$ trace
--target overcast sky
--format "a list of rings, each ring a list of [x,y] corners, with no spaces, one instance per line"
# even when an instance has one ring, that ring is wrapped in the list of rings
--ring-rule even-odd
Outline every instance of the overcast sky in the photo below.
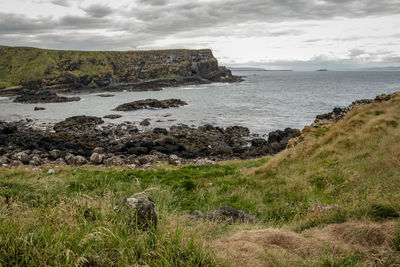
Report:
[[[231,66],[257,66],[273,69],[287,68],[300,70],[321,68],[336,69],[350,69],[370,67],[400,66],[400,0],[204,0],[107,0],[103,1],[85,0],[0,0],[0,45],[27,46],[56,49],[109,50],[164,49],[173,48],[211,48],[221,64]]]

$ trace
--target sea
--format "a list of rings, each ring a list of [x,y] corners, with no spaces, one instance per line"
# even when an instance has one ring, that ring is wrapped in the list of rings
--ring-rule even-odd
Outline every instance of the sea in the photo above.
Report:
[[[109,114],[121,114],[121,118],[112,120],[104,119],[108,123],[116,124],[128,121],[137,125],[141,129],[156,127],[163,127],[167,128],[173,125],[184,124],[195,127],[207,124],[222,127],[237,125],[248,127],[252,133],[264,136],[271,131],[288,127],[301,129],[314,121],[316,115],[329,112],[335,107],[345,107],[355,100],[374,97],[379,94],[400,91],[400,72],[396,71],[311,71],[307,72],[293,71],[233,71],[234,75],[244,76],[245,81],[240,83],[219,83],[165,88],[160,91],[130,92],[109,92],[115,97],[99,97],[97,93],[90,93],[77,94],[82,100],[77,102],[38,104],[25,104],[13,103],[12,98],[0,97],[0,120],[9,121],[25,119],[31,119],[36,126],[47,126],[71,116],[84,115],[102,117]],[[141,110],[125,112],[111,111],[120,104],[148,98],[163,99],[176,98],[186,101],[189,105],[177,108],[150,110]],[[142,127],[138,124],[146,118],[150,119],[151,125]],[[36,105],[47,109],[42,111],[33,111]]]

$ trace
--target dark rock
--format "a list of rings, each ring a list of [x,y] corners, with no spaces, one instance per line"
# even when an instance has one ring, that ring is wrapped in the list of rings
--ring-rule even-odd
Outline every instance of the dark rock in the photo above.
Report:
[[[101,118],[90,116],[86,116],[82,115],[84,116],[76,116],[70,117],[54,125],[54,129],[57,133],[58,132],[69,130],[73,130],[85,128],[89,127],[93,127],[97,125],[103,124],[104,122]]]
[[[102,118],[111,119],[117,119],[122,117],[122,115],[116,114],[110,114],[105,116]]]
[[[140,123],[141,126],[149,126],[150,124],[150,119],[147,118],[142,121]]]
[[[256,147],[262,147],[268,145],[268,144],[267,140],[266,140],[262,138],[254,138],[256,139],[252,139],[251,142],[251,146]]]
[[[187,105],[187,103],[181,100],[177,99],[158,100],[156,99],[146,99],[144,100],[140,100],[120,105],[113,110],[118,111],[131,111],[141,109],[163,109],[173,107],[177,107],[185,105]]]
[[[44,107],[34,107],[34,111],[37,111],[46,110]]]
[[[99,94],[96,96],[105,97],[112,97],[116,95],[111,94]]]
[[[117,210],[127,221],[129,225],[134,228],[138,227],[139,229],[143,230],[156,229],[158,221],[154,200],[143,194],[134,194],[132,197],[125,198],[121,201],[117,203]]]
[[[61,97],[59,96],[55,93],[48,91],[35,91],[27,90],[29,91],[24,91],[23,94],[15,98],[14,102],[21,103],[52,103],[65,102],[78,101],[81,99],[78,97]]]
[[[104,154],[105,153],[105,149],[102,147],[96,147],[95,149],[94,147],[93,153]]]
[[[164,135],[168,134],[168,133],[167,129],[163,128],[154,128],[153,131],[153,133],[158,134],[166,134]]]

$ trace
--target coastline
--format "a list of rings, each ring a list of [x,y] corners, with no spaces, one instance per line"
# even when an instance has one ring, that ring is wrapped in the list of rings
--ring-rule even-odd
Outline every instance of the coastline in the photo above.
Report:
[[[41,129],[36,128],[28,121],[24,120],[16,122],[0,122],[0,164],[4,167],[23,165],[81,165],[85,164],[102,165],[123,165],[132,167],[149,168],[153,163],[162,162],[168,162],[175,165],[190,163],[199,164],[212,164],[218,161],[223,161],[235,159],[251,159],[276,154],[290,146],[294,146],[306,139],[303,133],[309,128],[317,128],[323,124],[337,122],[358,106],[390,100],[394,94],[386,95],[382,94],[374,99],[365,99],[355,101],[346,108],[336,108],[331,112],[317,116],[313,124],[305,127],[303,131],[289,128],[270,132],[267,139],[252,135],[247,127],[235,126],[224,128],[206,125],[195,128],[184,125],[171,125],[170,129],[160,128],[140,131],[136,126],[129,122],[118,124],[105,124],[101,118],[86,116],[78,116],[70,118],[55,124],[53,128]]]

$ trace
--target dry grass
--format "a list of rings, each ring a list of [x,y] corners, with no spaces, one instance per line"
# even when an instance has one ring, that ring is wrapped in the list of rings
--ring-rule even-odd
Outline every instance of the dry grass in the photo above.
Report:
[[[207,166],[192,166],[172,167],[163,165],[151,170],[131,170],[122,168],[74,167],[57,168],[54,174],[47,173],[47,167],[31,169],[20,168],[0,169],[0,265],[57,266],[63,265],[100,266],[108,265],[127,266],[143,265],[156,266],[213,266],[222,264],[209,248],[209,244],[221,260],[235,266],[400,266],[400,222],[398,218],[400,209],[400,93],[390,101],[359,107],[338,123],[305,129],[306,141],[273,157],[250,161],[234,161]],[[154,234],[126,230],[124,219],[117,217],[113,210],[113,203],[135,193],[145,191],[157,204],[160,222],[158,231]],[[231,225],[189,220],[184,216],[195,210],[211,210],[225,205],[255,213],[260,220],[258,224]]]
[[[400,255],[394,256],[390,253],[392,250],[392,241],[396,227],[396,223],[391,221],[383,223],[359,222],[353,221],[340,224],[333,224],[320,229],[316,229],[308,230],[302,233],[296,233],[282,229],[270,228],[261,230],[241,231],[230,236],[221,238],[213,241],[211,247],[217,251],[217,255],[227,261],[233,266],[269,266],[312,265],[320,263],[327,253],[334,258],[339,258],[344,255],[357,255],[357,260],[364,262],[365,264],[378,265],[383,264],[382,260],[386,260],[392,263],[400,264]]]

